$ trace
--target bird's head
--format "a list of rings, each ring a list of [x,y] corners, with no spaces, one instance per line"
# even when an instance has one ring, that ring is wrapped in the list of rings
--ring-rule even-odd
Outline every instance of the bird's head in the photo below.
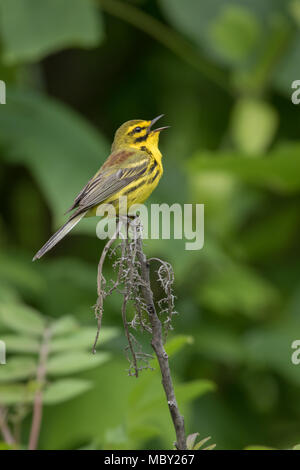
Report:
[[[125,122],[116,132],[113,143],[112,147],[112,151],[116,151],[123,148],[130,147],[139,148],[146,147],[152,150],[156,150],[158,147],[159,136],[161,131],[169,127],[170,126],[161,127],[153,130],[153,125],[164,115],[160,115],[152,120],[133,120]]]

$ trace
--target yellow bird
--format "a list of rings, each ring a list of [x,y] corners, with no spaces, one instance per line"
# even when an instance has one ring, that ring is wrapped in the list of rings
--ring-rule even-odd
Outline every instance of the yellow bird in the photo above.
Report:
[[[160,132],[170,126],[158,128],[153,130],[152,126],[164,115],[161,115],[150,121],[144,120],[131,120],[123,124],[116,132],[112,146],[111,154],[95,175],[85,186],[75,199],[73,204],[67,212],[75,210],[67,221],[45,244],[34,256],[33,261],[40,258],[51,249],[84,217],[95,215],[99,206],[103,204],[114,204],[117,216],[119,212],[119,197],[127,196],[127,208],[134,204],[141,204],[148,198],[157,185],[163,173],[162,156],[158,146]]]

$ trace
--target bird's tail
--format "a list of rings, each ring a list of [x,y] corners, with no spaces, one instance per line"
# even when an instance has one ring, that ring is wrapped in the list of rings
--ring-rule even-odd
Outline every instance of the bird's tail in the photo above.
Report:
[[[65,237],[74,226],[83,218],[86,213],[86,211],[85,211],[70,219],[53,235],[51,237],[35,255],[32,261],[35,261],[36,259],[40,259],[43,255],[54,247],[61,239]]]

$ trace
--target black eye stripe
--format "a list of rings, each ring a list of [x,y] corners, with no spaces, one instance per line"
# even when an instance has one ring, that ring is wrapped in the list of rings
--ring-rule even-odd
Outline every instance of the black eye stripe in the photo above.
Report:
[[[128,135],[135,135],[133,134],[138,133],[145,129],[147,129],[147,128],[145,125],[144,127],[136,126],[133,130],[128,133]]]
[[[147,140],[148,136],[148,134],[143,135],[145,136],[141,136],[135,139],[135,143],[139,142],[143,142],[143,141]]]

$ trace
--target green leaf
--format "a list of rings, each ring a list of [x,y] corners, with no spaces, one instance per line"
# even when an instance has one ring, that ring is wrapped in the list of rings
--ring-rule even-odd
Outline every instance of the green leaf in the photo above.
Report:
[[[140,406],[142,410],[142,408],[147,407],[147,402],[145,397],[148,397],[147,393],[149,392],[151,383],[153,386],[153,375],[157,376],[160,374],[160,370],[158,362],[156,357],[154,357],[149,364],[154,370],[147,374],[142,374],[132,390],[129,399],[129,404],[135,409]],[[182,349],[185,345],[194,343],[193,337],[186,335],[176,335],[167,341],[165,345],[165,349],[169,357],[171,357]],[[151,391],[150,393],[151,397],[149,397],[150,401],[152,398]]]
[[[193,344],[193,338],[192,336],[184,335],[177,335],[168,340],[165,346],[166,351],[170,358],[172,356],[181,350],[185,345],[189,344],[189,345]]]
[[[226,270],[219,271],[212,276],[207,278],[199,292],[199,302],[216,312],[229,315],[235,313],[243,314],[249,317],[257,318],[261,317],[278,303],[279,297],[277,290],[265,279],[258,273],[246,265],[231,263],[226,263]]]
[[[35,392],[29,390],[27,386],[19,384],[0,384],[0,405],[12,405],[20,403],[26,403],[32,401]]]
[[[82,352],[78,352],[74,351],[74,352],[63,353],[50,357],[47,366],[47,374],[54,376],[58,376],[70,374],[94,368],[108,361],[111,356],[107,353],[98,353],[94,356],[92,353]]]
[[[3,252],[0,255],[0,277],[1,283],[4,282],[16,287],[18,292],[27,294],[28,293],[35,295],[43,290],[45,286],[45,282],[37,272],[32,264],[28,262],[28,257],[25,259],[20,258],[20,256],[16,256],[11,253]],[[0,106],[0,114],[2,109]]]
[[[293,363],[293,354],[298,351],[292,348],[293,342],[299,338],[300,322],[297,318],[290,317],[276,322],[268,327],[262,328],[254,328],[245,335],[244,342],[247,354],[247,360],[249,364],[262,370],[269,369],[274,371],[287,381],[298,386],[300,385],[300,380],[299,365]]]
[[[43,309],[50,315],[56,318],[59,312],[62,315],[71,315],[73,319],[78,318],[84,311],[84,318],[90,309],[94,298],[95,268],[91,263],[85,262],[79,258],[72,258],[56,257],[55,260],[50,259],[45,263],[35,264],[37,268],[41,269],[43,278],[47,284],[47,288],[44,293],[43,298]],[[56,309],[59,303],[59,311]],[[89,219],[93,222],[93,217]],[[86,221],[82,221],[84,226]],[[55,296],[52,295],[55,291]]]
[[[26,379],[33,377],[36,373],[37,364],[33,359],[20,357],[14,357],[8,359],[6,364],[0,366],[0,382],[9,382]]]
[[[232,130],[233,139],[236,145],[237,149],[249,155],[259,155],[266,151],[273,139],[278,126],[278,118],[277,111],[271,105],[266,102],[249,98],[242,98],[237,101],[233,110],[231,126]]]
[[[291,0],[288,6],[290,14],[291,14],[296,22],[297,22],[298,26],[300,26],[300,1],[298,0]]]
[[[55,224],[58,225],[65,220],[64,213],[71,204],[75,196],[97,170],[109,153],[109,148],[104,139],[83,119],[63,105],[53,100],[31,92],[18,91],[14,92],[7,90],[7,105],[0,107],[0,142],[6,146],[5,158],[11,162],[24,164],[30,169],[44,193],[55,216]],[[81,224],[84,230],[86,223]]]
[[[234,63],[246,59],[253,50],[260,36],[260,25],[252,12],[243,6],[229,4],[225,5],[220,13],[215,20],[211,23],[210,28],[211,41],[219,54],[224,57],[224,59]]]
[[[262,2],[259,0],[185,0],[159,0],[165,14],[170,22],[176,29],[184,34],[203,50],[214,60],[216,59],[223,64],[238,58],[247,53],[251,52],[256,44],[260,30],[259,26],[263,21],[266,29],[270,15],[270,9],[274,14],[282,9],[280,5],[274,5],[274,0],[266,0]]]
[[[198,442],[192,449],[193,450],[199,450],[200,448],[201,447],[207,442],[211,439],[211,436],[209,436],[205,438]]]
[[[4,59],[7,64],[13,64],[26,61],[37,61],[50,53],[63,48],[76,46],[87,47],[96,46],[102,37],[102,26],[97,7],[91,0],[21,0],[1,0],[0,5],[3,54]]]
[[[13,330],[21,333],[25,333],[31,335],[42,335],[45,325],[44,319],[42,317],[36,310],[28,306],[20,304],[8,303],[2,303],[0,306],[0,320],[4,325]]]
[[[127,430],[121,425],[120,425],[116,427],[111,429],[108,429],[105,434],[105,439],[106,443],[113,447],[112,448],[121,446],[119,445],[128,441],[128,437]]]
[[[286,96],[290,99],[292,93],[294,90],[290,87],[293,81],[299,78],[298,73],[297,61],[300,53],[300,32],[298,28],[294,33],[287,49],[285,53],[281,57],[276,66],[272,75],[272,82],[276,89],[280,90],[280,93]]]
[[[52,335],[53,337],[67,334],[72,333],[81,327],[74,317],[70,316],[66,316],[62,317],[53,323],[51,327]]]
[[[54,382],[47,386],[43,394],[43,400],[44,404],[49,405],[57,404],[71,399],[87,391],[92,387],[92,383],[89,381],[81,379],[65,379]]]
[[[15,302],[19,301],[19,297],[17,292],[9,283],[5,282],[1,282],[0,287],[0,302]]]
[[[244,351],[241,342],[240,336],[235,333],[229,328],[225,328],[223,324],[221,327],[205,325],[195,334],[195,347],[198,352],[210,360],[227,364],[231,366],[234,364],[238,364],[243,361],[244,355]]]
[[[88,348],[91,349],[95,336],[95,327],[81,327],[79,330],[66,336],[61,336],[52,340],[50,344],[50,348],[51,352],[59,352],[71,350],[86,349]],[[99,343],[101,345],[106,342],[117,336],[118,332],[117,328],[106,328],[104,327],[101,331]]]
[[[28,353],[36,353],[39,351],[40,345],[39,341],[34,338],[27,336],[7,335],[3,336],[2,334],[1,340],[5,342],[7,352]]]
[[[204,450],[214,450],[216,446],[216,444],[214,444],[207,446],[208,447],[201,449]]]
[[[297,235],[295,231],[299,218],[299,208],[297,203],[295,204],[283,205],[282,208],[275,206],[273,211],[270,211],[261,219],[256,220],[254,224],[248,227],[246,231],[239,238],[238,244],[240,245],[240,249],[246,254],[248,261],[254,262],[262,260],[266,258],[270,258],[284,252],[290,246]],[[280,226],[280,232],[278,229]]]
[[[216,385],[212,381],[204,379],[201,379],[178,385],[175,387],[175,391],[176,397],[179,407],[184,404],[190,402],[196,398],[216,389]],[[165,396],[163,390],[159,388],[154,391],[147,401],[142,402],[139,404],[138,413],[144,413],[150,411],[159,407],[165,407],[166,405]],[[132,403],[132,396],[131,401]]]
[[[196,380],[188,382],[183,384],[177,385],[175,390],[178,403],[182,404],[190,402],[196,398],[200,397],[209,392],[216,390],[216,386],[214,382],[204,379],[199,379],[201,380]]]
[[[187,449],[192,450],[194,447],[195,442],[200,433],[197,432],[189,435],[188,434],[186,441],[187,445]]]
[[[254,159],[250,158],[241,158],[240,153],[223,153],[219,155],[219,158],[214,154],[207,152],[198,153],[190,162],[188,166],[191,172],[195,172],[212,171],[216,174],[228,174],[234,176],[242,181],[258,186],[267,188],[276,192],[291,193],[299,191],[300,187],[300,149],[298,145],[292,145],[288,147],[278,149],[267,156]]]
[[[159,426],[159,424],[155,425],[149,425],[144,421],[142,425],[138,425],[138,424],[131,427],[129,433],[129,438],[134,439],[138,441],[143,440],[148,440],[161,435],[161,430]],[[106,448],[109,448],[109,443],[108,441]]]

